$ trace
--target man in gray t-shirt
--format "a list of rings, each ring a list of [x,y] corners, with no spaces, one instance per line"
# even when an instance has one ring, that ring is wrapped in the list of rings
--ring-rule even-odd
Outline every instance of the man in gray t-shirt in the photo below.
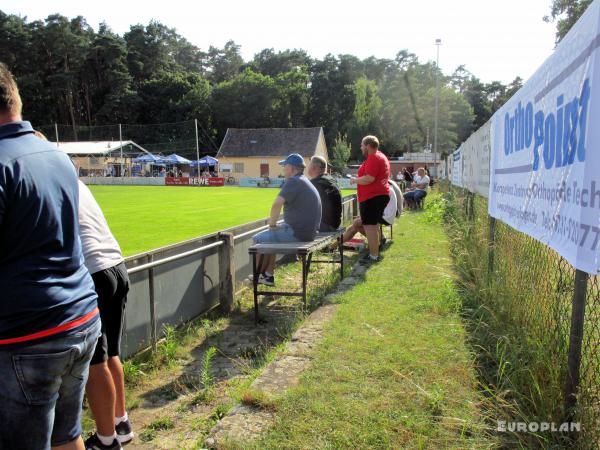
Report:
[[[295,237],[301,241],[313,241],[320,224],[321,216],[321,202],[318,192],[312,183],[300,171],[297,174],[287,179],[283,185],[279,195],[285,200],[284,207],[284,222],[291,226]]]
[[[268,223],[269,229],[254,235],[254,243],[278,243],[308,241],[314,240],[321,221],[321,201],[317,190],[303,174],[305,166],[303,158],[298,154],[292,154],[278,163],[284,167],[285,182],[279,194],[272,205],[270,217]],[[273,286],[274,282],[273,269],[276,255],[261,255],[259,259],[259,283]],[[284,207],[284,223],[277,226],[277,222],[282,207]]]

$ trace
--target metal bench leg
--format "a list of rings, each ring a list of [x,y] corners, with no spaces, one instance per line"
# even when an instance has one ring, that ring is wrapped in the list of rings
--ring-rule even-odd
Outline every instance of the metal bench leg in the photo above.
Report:
[[[393,225],[394,224],[390,225],[390,239],[393,239]]]
[[[307,284],[308,268],[307,259],[306,255],[302,255],[302,296],[304,308],[305,312],[307,308],[306,294],[307,290]]]
[[[307,278],[308,276],[309,271],[310,273],[310,268],[312,260],[313,253],[311,253],[308,255],[307,264]]]
[[[257,254],[253,253],[252,261],[253,275],[253,288],[254,308],[255,324],[258,324],[259,318],[258,294],[258,275],[257,258]]]

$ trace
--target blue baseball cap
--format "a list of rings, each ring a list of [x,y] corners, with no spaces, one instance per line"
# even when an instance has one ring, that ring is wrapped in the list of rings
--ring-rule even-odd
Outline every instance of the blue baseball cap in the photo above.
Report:
[[[300,168],[305,168],[306,166],[303,158],[300,154],[296,153],[294,153],[289,155],[286,159],[279,161],[279,165],[291,165]]]

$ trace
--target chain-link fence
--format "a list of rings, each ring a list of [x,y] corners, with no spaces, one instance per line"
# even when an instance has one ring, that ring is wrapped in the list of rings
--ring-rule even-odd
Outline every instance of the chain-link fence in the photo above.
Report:
[[[537,424],[550,423],[559,428],[564,423],[570,423],[570,433],[528,428],[526,433],[513,432],[509,438],[515,446],[596,449],[600,448],[600,280],[575,269],[551,248],[487,215],[487,199],[462,189],[442,184],[441,188],[448,200],[446,214],[456,265],[463,281],[466,309],[471,329],[471,343],[477,355],[481,375],[494,393],[494,403],[500,406],[497,419]],[[577,422],[581,427],[581,432],[577,432]],[[577,333],[580,326],[584,333]]]

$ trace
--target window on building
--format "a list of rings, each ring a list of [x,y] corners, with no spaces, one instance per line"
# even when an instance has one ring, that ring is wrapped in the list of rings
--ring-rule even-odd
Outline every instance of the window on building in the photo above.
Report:
[[[234,163],[234,173],[244,173],[244,163]]]

